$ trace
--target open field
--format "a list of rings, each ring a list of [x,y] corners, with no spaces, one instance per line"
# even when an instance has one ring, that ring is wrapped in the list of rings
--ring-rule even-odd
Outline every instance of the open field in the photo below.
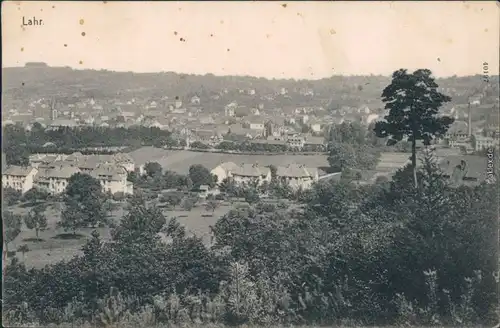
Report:
[[[188,150],[167,150],[151,147],[143,147],[129,153],[137,165],[142,165],[148,162],[158,162],[164,169],[173,171],[184,174],[188,174],[189,166],[195,164],[201,164],[211,169],[224,162],[233,162],[237,164],[246,163],[258,163],[263,166],[272,165],[284,165],[294,163],[306,165],[307,167],[324,168],[330,167],[326,155],[307,155],[303,154],[285,155],[280,154],[276,155],[271,154],[267,155],[251,155],[220,153],[190,151]],[[410,154],[399,152],[382,152],[380,158],[379,162],[375,170],[382,172],[392,171],[400,168],[409,162]],[[439,157],[450,158],[460,156],[457,149],[441,148],[437,148],[435,155]]]
[[[151,147],[143,147],[129,153],[137,165],[141,165],[150,162],[158,162],[164,169],[173,171],[184,174],[187,174],[190,166],[194,164],[201,164],[210,169],[212,169],[224,162],[233,162],[237,164],[246,163],[257,163],[262,166],[271,165],[283,165],[295,163],[305,165],[308,167],[329,167],[326,155],[246,155],[221,153],[199,152],[183,150],[167,150]]]
[[[45,212],[47,219],[47,229],[39,232],[39,237],[41,240],[37,241],[35,231],[27,228],[22,221],[21,232],[17,238],[8,245],[9,251],[17,250],[19,246],[26,244],[30,251],[24,254],[17,252],[16,256],[25,262],[28,267],[43,267],[44,265],[57,262],[61,260],[69,260],[75,255],[79,254],[81,246],[84,245],[94,229],[90,228],[86,228],[78,229],[76,238],[68,236],[68,232],[56,226],[60,219],[60,203],[50,203]],[[31,208],[22,206],[22,205],[9,206],[8,210],[16,214],[27,215]],[[104,240],[110,240],[110,233],[108,228],[96,228]],[[120,208],[110,213],[110,217],[114,220],[121,218],[124,211]]]
[[[175,210],[164,211],[164,215],[169,219],[176,217],[178,222],[185,227],[188,234],[193,234],[201,238],[206,245],[210,244],[210,226],[214,226],[219,218],[224,215],[232,208],[230,204],[223,204],[215,210],[214,213],[207,211],[201,206],[194,207],[191,211]]]
[[[9,251],[17,250],[19,246],[26,244],[31,250],[24,255],[18,251],[16,255],[19,259],[23,260],[28,267],[42,267],[48,264],[57,262],[61,260],[69,260],[74,256],[80,254],[80,249],[84,245],[94,229],[90,228],[77,229],[78,238],[63,238],[69,233],[55,226],[60,219],[59,203],[54,203],[49,206],[45,212],[48,220],[48,226],[46,230],[39,232],[39,237],[42,241],[36,241],[35,231],[28,229],[23,223],[21,233],[13,242],[9,243]],[[225,214],[231,209],[231,205],[227,204],[223,204],[216,209],[214,213],[206,211],[202,205],[199,204],[190,211],[184,211],[179,209],[173,210],[164,210],[163,213],[167,220],[176,217],[179,223],[186,227],[186,233],[195,235],[201,238],[205,244],[210,244],[210,226],[213,226],[219,218]],[[23,208],[18,205],[10,207],[7,209],[15,213],[24,215],[28,213],[31,208]],[[109,240],[111,237],[109,228],[96,228],[103,240]],[[120,220],[125,213],[122,207],[111,213],[111,217],[116,221]]]

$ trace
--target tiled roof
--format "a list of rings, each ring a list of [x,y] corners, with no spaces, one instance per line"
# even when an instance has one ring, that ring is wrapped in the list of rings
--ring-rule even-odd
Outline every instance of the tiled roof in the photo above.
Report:
[[[468,131],[468,125],[466,122],[462,121],[454,121],[448,130],[447,133],[450,134],[460,134],[467,133]]]
[[[462,172],[464,180],[468,178],[477,179],[478,182],[482,181],[486,179],[487,166],[487,162],[488,158],[484,156],[458,155],[456,156],[449,156],[445,158],[438,158],[439,164],[441,168],[445,175],[451,177],[461,172],[457,172],[456,167],[459,166],[462,160],[466,162],[466,169]]]
[[[57,119],[50,123],[50,126],[64,126],[73,127],[78,125],[74,120],[66,119]]]
[[[73,175],[80,172],[81,171],[77,168],[69,165],[56,165],[58,166],[47,168],[41,168],[36,176],[35,180],[45,180],[51,178],[55,178],[68,179]]]
[[[305,144],[308,144],[321,145],[325,144],[325,139],[322,137],[307,137],[305,140]]]
[[[232,172],[233,175],[248,177],[253,177],[266,176],[270,171],[271,170],[267,167],[263,167],[256,164],[241,164],[241,165],[235,168]]]
[[[127,177],[127,172],[123,167],[117,166],[110,164],[102,164],[92,171],[91,175],[98,179],[101,178],[106,177],[106,179],[117,181],[120,181]]]
[[[116,153],[115,155],[114,153],[114,158],[118,161],[122,162],[126,162],[133,163],[134,162],[132,158],[129,154],[125,153]]]
[[[20,176],[24,176],[24,177],[28,175],[32,172],[34,168],[30,167],[16,166],[12,165],[12,166],[7,167],[5,171],[4,170],[3,175]]]
[[[313,168],[307,168],[303,165],[294,164],[290,164],[286,166],[278,166],[277,169],[276,175],[279,177],[295,177],[300,178],[309,177],[313,177],[318,174],[317,169]]]
[[[119,153],[111,155],[107,155],[103,154],[99,155],[83,155],[80,153],[74,153],[67,157],[65,161],[81,168],[93,169],[94,168],[101,164],[108,163],[118,164],[123,163],[134,163],[133,159],[127,154]]]
[[[394,171],[405,166],[409,161],[410,154],[406,153],[390,152],[382,152],[378,163],[375,169],[380,172],[389,170],[390,171]]]
[[[265,120],[262,116],[258,115],[253,115],[245,117],[246,118],[244,119],[252,124],[262,124],[266,121]]]
[[[218,166],[220,167],[226,171],[230,172],[234,170],[239,166],[233,162],[225,162],[223,163],[222,163]]]
[[[238,135],[242,135],[246,136],[248,134],[252,136],[256,136],[256,135],[260,134],[260,132],[256,130],[241,127],[241,125],[237,124],[236,124],[229,126],[228,133],[230,130],[231,134]]]

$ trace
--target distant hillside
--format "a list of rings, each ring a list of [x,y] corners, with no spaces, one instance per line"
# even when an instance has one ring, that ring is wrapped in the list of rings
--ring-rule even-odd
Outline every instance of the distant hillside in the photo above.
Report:
[[[197,94],[201,96],[220,91],[225,88],[237,95],[239,89],[254,88],[258,96],[273,93],[283,88],[287,88],[291,94],[296,89],[305,88],[314,89],[315,97],[338,98],[346,95],[351,98],[368,99],[379,99],[382,90],[391,81],[389,76],[333,76],[329,78],[318,80],[290,80],[276,79],[270,80],[247,76],[214,76],[213,74],[199,75],[178,74],[173,72],[149,73],[115,72],[104,70],[74,70],[68,67],[43,67],[43,65],[33,65],[29,67],[2,68],[2,85],[5,98],[17,99],[36,96],[46,97],[51,95],[105,98],[114,97],[118,94],[132,94],[136,96],[156,97],[165,95],[182,97]],[[438,84],[444,88],[455,88],[457,95],[450,95],[454,98],[467,95],[473,90],[482,90],[485,84],[480,75],[463,77],[453,77],[438,80]],[[498,95],[498,76],[490,77],[491,93]]]

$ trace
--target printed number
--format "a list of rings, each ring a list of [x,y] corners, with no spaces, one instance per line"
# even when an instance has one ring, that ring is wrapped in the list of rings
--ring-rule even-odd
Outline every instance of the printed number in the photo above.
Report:
[[[483,65],[483,81],[488,82],[489,82],[489,66],[487,62],[484,62]]]

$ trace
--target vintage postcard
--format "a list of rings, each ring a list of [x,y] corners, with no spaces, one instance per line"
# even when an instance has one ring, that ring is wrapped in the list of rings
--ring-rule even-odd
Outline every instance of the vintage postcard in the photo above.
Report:
[[[345,327],[499,327],[499,218],[500,128],[499,89],[500,7],[497,1],[388,2],[136,1],[2,1],[2,172],[3,272],[2,325],[8,327]]]

